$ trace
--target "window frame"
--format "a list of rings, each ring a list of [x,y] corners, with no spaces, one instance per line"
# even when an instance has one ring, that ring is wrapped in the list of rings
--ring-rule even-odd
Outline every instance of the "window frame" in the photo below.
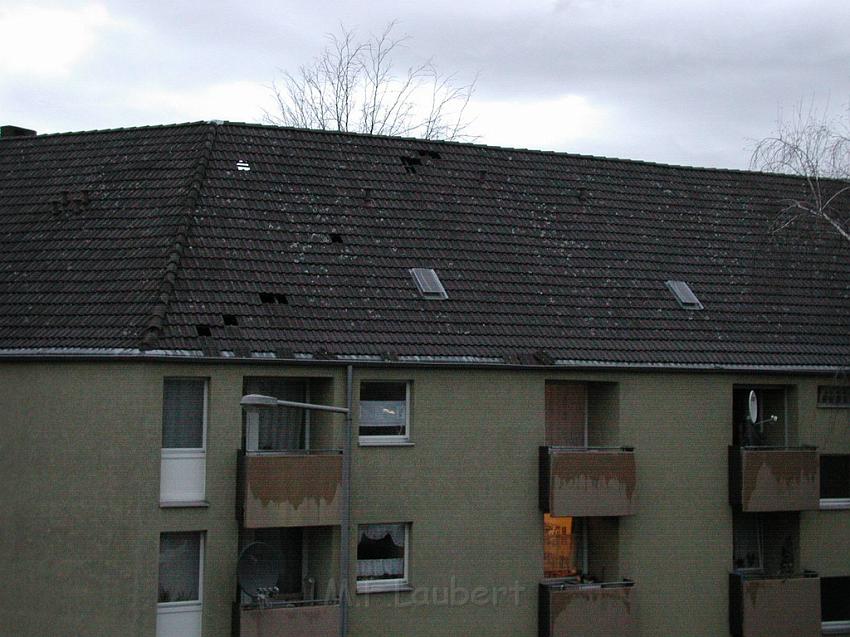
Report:
[[[162,451],[194,453],[206,452],[207,448],[207,436],[209,401],[209,388],[210,378],[202,376],[163,376],[163,400],[164,402],[165,383],[168,381],[180,380],[193,381],[203,381],[202,431],[202,443],[201,447],[160,447]],[[164,417],[160,427],[165,428]]]
[[[757,533],[756,538],[757,542],[758,562],[758,566],[748,567],[736,567],[735,562],[736,530],[733,518],[732,559],[732,571],[736,573],[763,573],[765,561],[764,558],[764,525],[762,517],[757,513],[739,513],[740,517],[749,516],[756,516],[756,529]]]
[[[208,438],[209,404],[210,378],[205,376],[163,376],[162,381],[162,398],[164,407],[166,381],[184,380],[191,381],[203,381],[202,424],[202,447],[160,447],[160,492],[159,496],[160,506],[165,508],[188,506],[207,506],[206,497],[206,461]],[[203,488],[203,494],[201,499],[163,499],[163,474],[164,464],[169,461],[200,461],[203,466],[202,474]],[[164,415],[161,424],[161,433],[165,426]]]
[[[850,487],[848,487],[848,493],[847,497],[837,498],[825,498],[821,497],[819,500],[819,506],[821,510],[839,510],[850,509]],[[820,454],[820,460],[821,462],[824,456],[837,456],[847,458],[848,465],[850,462],[850,454],[836,454],[824,453],[826,454]],[[823,483],[823,466],[820,467],[821,475],[821,486]],[[850,469],[849,467],[847,479],[850,483]]]
[[[394,579],[364,580],[357,579],[356,571],[355,570],[356,588],[356,592],[360,594],[391,592],[412,590],[410,583],[409,563],[411,530],[412,522],[374,522],[370,523],[358,524],[358,545],[359,543],[360,526],[368,526],[390,524],[402,524],[404,527],[404,538],[403,577]],[[355,563],[360,560],[355,559]]]
[[[850,617],[847,619],[825,621],[821,620],[821,634],[828,635],[834,635],[832,634],[841,635],[850,634]],[[821,577],[821,588],[823,585],[825,579],[831,579],[828,577]]]
[[[194,600],[167,602],[161,602],[157,601],[157,610],[165,612],[178,612],[192,610],[196,610],[203,607],[204,595],[204,569],[206,534],[205,531],[160,531],[159,547],[161,551],[162,543],[162,536],[167,534],[188,533],[196,533],[199,537],[199,542],[198,583],[198,599]],[[157,575],[157,598],[159,587],[159,569]]]
[[[845,390],[850,397],[850,387],[843,385],[817,385],[817,407],[824,409],[850,409],[850,401],[846,402],[829,402],[823,400],[823,395],[830,392],[832,390]]]
[[[412,381],[408,379],[404,380],[390,379],[361,379],[358,385],[358,412],[357,416],[358,444],[362,446],[412,446],[411,427]],[[362,401],[360,397],[362,393],[362,387],[364,383],[405,384],[405,418],[403,434],[383,435],[364,435],[360,433],[362,426]]]

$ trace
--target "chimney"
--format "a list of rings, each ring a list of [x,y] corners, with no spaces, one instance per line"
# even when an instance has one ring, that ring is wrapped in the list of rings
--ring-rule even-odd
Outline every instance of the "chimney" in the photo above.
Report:
[[[9,138],[32,137],[36,136],[36,131],[12,125],[4,125],[0,127],[0,140]]]

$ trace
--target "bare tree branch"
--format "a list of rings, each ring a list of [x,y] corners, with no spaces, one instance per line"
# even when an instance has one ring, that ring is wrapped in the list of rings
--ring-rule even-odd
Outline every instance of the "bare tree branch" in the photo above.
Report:
[[[786,200],[775,221],[774,231],[783,230],[801,218],[806,216],[824,221],[846,240],[850,242],[850,218],[847,213],[847,197],[843,196],[850,191],[850,131],[846,121],[828,117],[826,111],[818,112],[812,102],[806,110],[802,102],[796,106],[791,118],[779,118],[776,135],[759,140],[754,146],[750,166],[755,169],[794,175],[805,179],[806,193],[798,199]]]
[[[275,106],[274,112],[265,111],[263,119],[268,123],[306,128],[360,132],[373,134],[414,136],[426,139],[471,140],[476,138],[467,132],[470,123],[465,115],[478,78],[467,84],[457,83],[455,75],[442,75],[430,60],[410,67],[401,75],[395,73],[394,57],[409,39],[405,36],[393,37],[394,22],[390,22],[382,33],[359,42],[355,31],[341,27],[338,35],[328,35],[328,44],[312,64],[300,67],[296,73],[282,72],[282,79],[270,86]]]

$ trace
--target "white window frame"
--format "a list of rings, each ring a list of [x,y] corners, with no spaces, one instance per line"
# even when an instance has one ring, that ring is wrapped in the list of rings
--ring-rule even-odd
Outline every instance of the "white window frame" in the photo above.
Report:
[[[850,509],[850,497],[844,498],[821,498],[819,501],[819,508],[822,510],[839,510]],[[823,454],[826,455],[847,455],[845,454]]]
[[[198,448],[161,448],[160,483],[160,507],[186,506],[206,506],[206,467],[207,433],[209,413],[209,389],[210,379],[206,377],[178,376],[165,376],[162,380],[163,389],[167,380],[203,380],[202,435],[202,446]],[[171,471],[183,464],[189,464],[193,459],[200,468],[196,470],[200,477],[196,480],[202,484],[197,497],[185,498],[163,498],[167,480],[167,471]]]
[[[390,592],[410,589],[409,578],[409,564],[411,525],[411,522],[389,522],[387,523],[366,523],[361,526],[368,526],[372,524],[403,524],[405,531],[403,564],[404,565],[403,578],[376,580],[356,580],[356,593],[369,593]],[[358,526],[358,544],[359,542],[359,525]]]
[[[177,637],[177,633],[170,632],[166,626],[170,616],[186,613],[198,614],[198,635],[202,634],[203,627],[202,622],[203,611],[205,546],[206,535],[205,531],[189,531],[198,533],[199,537],[198,596],[197,600],[169,602],[157,602],[156,637]],[[157,574],[157,586],[159,586],[159,578]],[[184,637],[183,632],[179,637]],[[178,533],[183,531],[172,531]],[[168,531],[164,533],[172,533]],[[186,635],[185,637],[193,637]]]
[[[403,446],[411,445],[411,391],[412,381],[408,380],[386,379],[361,379],[358,390],[358,444],[361,446]],[[405,384],[405,418],[404,429],[405,433],[400,435],[364,435],[360,434],[360,429],[363,424],[361,421],[360,396],[360,390],[364,383],[370,383]],[[367,422],[364,426],[369,426]]]

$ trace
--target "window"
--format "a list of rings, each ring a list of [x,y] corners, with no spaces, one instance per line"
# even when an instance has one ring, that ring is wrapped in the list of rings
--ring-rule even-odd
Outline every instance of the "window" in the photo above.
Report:
[[[850,386],[818,386],[818,407],[826,407],[850,408]]]
[[[201,635],[202,592],[203,570],[203,534],[199,532],[169,532],[160,534],[158,594],[156,633],[157,637],[192,637]]]
[[[850,630],[850,576],[842,576],[838,577],[821,577],[821,606],[823,634],[847,634]]]
[[[207,396],[208,381],[202,378],[165,378],[163,385],[162,439],[160,501],[164,505],[183,505],[203,502],[205,495]]]
[[[544,578],[553,578],[578,577],[588,572],[586,557],[587,553],[587,536],[583,519],[570,517],[555,517],[544,513]]]
[[[309,417],[305,409],[283,406],[270,406],[256,410],[253,416],[256,420],[256,427],[249,423],[250,413],[244,410],[246,438],[246,451],[278,451],[304,449],[308,433]],[[302,379],[279,377],[245,377],[243,385],[243,394],[257,394],[271,396],[280,400],[287,400],[297,402],[308,402],[307,382]]]
[[[733,569],[738,572],[751,572],[762,575],[791,575],[799,572],[799,512],[739,513],[733,513]]]
[[[361,444],[390,443],[404,442],[409,440],[409,418],[410,382],[389,382],[365,381],[360,384],[360,409],[359,432]]]
[[[435,270],[430,268],[413,268],[409,270],[413,277],[422,296],[427,299],[438,300],[444,300],[448,298],[445,290]]]
[[[784,386],[753,386],[735,385],[733,389],[733,445],[745,447],[774,446],[780,447],[790,445],[795,437],[791,428],[788,405],[793,395],[793,388]],[[756,418],[754,422],[750,417],[750,399],[751,393],[755,404]]]
[[[397,590],[408,585],[409,532],[411,524],[403,523],[379,524],[358,525],[359,534],[357,552],[357,592],[373,592]]]
[[[748,514],[735,514],[733,521],[733,568],[737,571],[760,571],[763,565],[762,546],[762,529],[758,515]]]
[[[544,577],[548,579],[568,579],[574,582],[589,583],[598,583],[619,581],[622,577],[619,560],[619,520],[615,517],[557,517],[544,513],[543,525],[544,531]]]
[[[850,508],[850,455],[820,455],[820,488],[821,508]]]
[[[675,297],[678,302],[683,309],[696,310],[702,310],[703,306],[686,282],[675,280],[667,280],[666,285]]]

